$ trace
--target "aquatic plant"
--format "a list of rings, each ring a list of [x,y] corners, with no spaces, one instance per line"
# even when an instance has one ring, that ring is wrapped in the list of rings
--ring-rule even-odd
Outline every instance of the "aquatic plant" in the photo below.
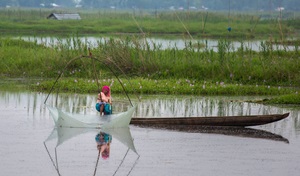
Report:
[[[296,92],[296,93],[284,95],[279,96],[268,100],[264,101],[264,103],[269,104],[282,104],[299,105],[300,103],[300,96],[298,92]]]
[[[295,93],[296,91],[295,89],[284,87],[279,88],[277,87],[262,85],[252,85],[232,84],[228,84],[224,82],[217,83],[211,82],[206,82],[194,80],[170,79],[163,79],[159,80],[146,78],[131,78],[130,83],[124,78],[122,81],[124,86],[128,93],[149,94],[179,94],[192,95],[281,95]],[[77,79],[69,78],[65,78],[61,80],[60,79],[59,90],[65,92],[88,93],[95,93],[98,91],[97,84],[93,81],[85,79]],[[50,80],[36,83],[31,85],[31,89],[38,91],[49,91],[55,81]],[[111,83],[117,81],[113,78],[109,79],[103,79],[99,80],[100,85],[111,85]],[[112,88],[114,93],[123,93],[123,90],[120,84],[113,84]]]
[[[273,49],[262,42],[260,53],[247,48],[234,49],[229,41],[220,41],[218,45],[218,51],[209,50],[200,46],[196,50],[194,45],[188,45],[182,50],[175,48],[166,49],[164,50],[159,47],[152,48],[149,43],[145,43],[143,38],[131,38],[127,37],[116,39],[113,38],[100,40],[91,50],[93,55],[107,64],[109,64],[112,69],[116,70],[117,74],[155,79],[193,79],[199,81],[216,81],[223,80],[223,82],[248,84],[266,84],[276,86],[299,86],[299,59],[297,51],[280,50],[280,51]],[[26,42],[20,39],[0,38],[0,57],[2,61],[0,64],[1,74],[12,77],[31,77],[54,78],[72,58],[82,55],[88,56],[89,43],[81,41],[77,36],[65,39],[65,40],[58,38],[56,43],[51,43],[47,46],[33,42]],[[95,77],[95,69],[97,74],[102,74],[102,77],[109,76],[109,69],[104,65],[98,65],[94,68],[93,63],[85,60],[78,60],[70,65],[64,76],[69,77],[76,77],[87,78]]]

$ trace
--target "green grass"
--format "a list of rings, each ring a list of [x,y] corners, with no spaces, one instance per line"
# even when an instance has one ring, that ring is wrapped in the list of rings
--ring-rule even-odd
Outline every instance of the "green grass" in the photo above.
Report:
[[[4,79],[11,78],[21,78],[25,80],[40,79],[33,84],[28,83],[32,90],[47,91],[51,88],[54,79],[64,70],[64,74],[60,85],[63,91],[70,92],[97,92],[97,85],[92,80],[114,79],[114,75],[110,72],[110,68],[124,81],[124,75],[130,76],[132,87],[127,87],[131,94],[135,89],[138,93],[151,94],[180,94],[207,95],[278,95],[295,94],[300,86],[300,66],[298,44],[295,42],[295,51],[290,51],[286,49],[276,50],[279,44],[287,45],[285,38],[293,37],[296,31],[300,29],[296,18],[284,21],[270,20],[261,20],[257,14],[233,14],[229,19],[224,13],[202,12],[187,13],[183,12],[159,12],[156,16],[150,13],[136,14],[126,11],[121,12],[81,11],[82,20],[74,20],[58,21],[44,19],[53,11],[41,10],[8,9],[10,10],[0,10],[0,30],[4,35],[19,36],[29,35],[34,36],[55,36],[59,43],[48,47],[32,42],[26,42],[22,40],[5,37],[0,37],[0,77]],[[184,49],[174,48],[163,50],[157,45],[151,50],[149,45],[140,42],[143,37],[152,35],[179,36],[187,41]],[[103,35],[118,35],[117,39],[112,38],[104,43],[99,42],[92,50],[93,56],[98,59],[100,63],[84,58],[79,59],[64,68],[70,60],[81,55],[88,55],[88,44],[81,42],[78,37],[84,35]],[[243,45],[243,39],[259,38],[269,36],[268,42],[260,43],[260,51],[254,51],[246,47],[239,48],[234,52],[229,52],[232,48],[230,38],[238,38]],[[205,44],[188,42],[191,37],[198,38],[209,37],[220,38],[217,52],[206,48]],[[113,88],[115,92],[122,92],[121,87],[116,84]],[[66,44],[62,42],[61,36],[68,35]],[[232,32],[227,31],[228,26],[232,26]],[[110,83],[102,81],[101,85]],[[275,46],[270,45],[275,42]]]
[[[191,43],[187,43],[186,47],[182,50],[175,48],[163,50],[158,47],[151,49],[149,45],[144,45],[137,39],[125,38],[123,39],[111,39],[103,43],[99,43],[92,51],[93,55],[98,59],[107,64],[118,74],[125,74],[131,77],[135,76],[154,79],[188,79],[200,81],[223,82],[234,84],[257,84],[275,86],[300,86],[300,67],[299,54],[298,50],[292,51],[284,50],[278,51],[266,43],[261,43],[261,51],[256,52],[246,48],[241,48],[234,52],[228,52],[231,47],[230,41],[220,40],[218,46],[218,52],[205,49],[201,44],[196,46]],[[35,43],[25,42],[19,39],[14,40],[7,38],[0,38],[0,58],[2,62],[0,63],[1,75],[11,77],[25,77],[29,78],[33,77],[54,78],[65,66],[72,58],[82,55],[88,55],[88,44],[83,43],[77,37],[67,39],[66,43],[53,44],[50,48]],[[94,76],[94,67],[90,60],[82,59],[73,63],[66,68],[65,76],[77,76],[81,78],[90,78]],[[106,74],[110,71],[105,65],[97,64],[95,69],[101,71]]]
[[[68,35],[72,34],[85,35],[110,35],[118,33],[141,33],[141,28],[144,33],[151,35],[183,35],[189,33],[195,38],[209,37],[214,38],[236,38],[243,39],[260,38],[266,36],[281,37],[281,33],[288,34],[283,37],[290,37],[294,35],[296,31],[300,29],[298,23],[299,19],[296,18],[278,22],[275,17],[268,20],[261,20],[261,14],[247,13],[249,14],[233,13],[230,17],[224,12],[181,12],[159,11],[155,14],[150,11],[146,11],[138,13],[134,13],[131,11],[96,11],[78,10],[83,20],[65,20],[61,21],[48,19],[45,18],[51,13],[74,13],[73,9],[56,10],[38,9],[2,9],[0,12],[1,23],[0,21],[0,30],[3,34],[10,35]],[[230,33],[226,30],[229,26],[233,29]]]
[[[300,104],[300,96],[298,92],[295,94],[289,94],[276,97],[266,101],[265,103],[270,104],[283,104],[298,105]]]
[[[187,95],[273,95],[296,94],[297,90],[293,88],[258,85],[229,84],[222,82],[206,82],[193,80],[183,79],[165,79],[159,80],[147,78],[130,78],[129,80],[125,78],[121,78],[122,83],[125,88],[127,93],[150,94],[174,94],[178,95],[182,94]],[[94,79],[62,78],[55,86],[55,88],[59,88],[61,92],[97,93],[98,89],[98,85]],[[100,79],[99,85],[112,85],[113,93],[124,93],[121,85],[116,78],[111,78],[109,79]],[[38,81],[30,86],[32,90],[41,91],[45,91],[49,92],[54,84],[54,80],[49,80],[47,81]]]

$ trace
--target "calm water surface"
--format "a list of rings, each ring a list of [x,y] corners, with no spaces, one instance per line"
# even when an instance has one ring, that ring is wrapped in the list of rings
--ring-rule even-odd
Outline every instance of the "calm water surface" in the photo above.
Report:
[[[180,39],[173,39],[151,38],[146,38],[144,39],[140,39],[141,43],[147,43],[151,49],[158,48],[163,50],[175,48],[180,50],[191,47],[189,44],[197,46],[198,43],[204,45],[203,50],[207,49],[208,50],[218,51],[218,46],[219,40],[215,39],[188,40]],[[63,44],[67,45],[72,46],[73,42],[70,38],[66,39],[59,39],[51,37],[35,37],[30,36],[26,37],[22,37],[23,40],[31,41],[35,41],[39,44],[43,44],[46,46],[57,46]],[[244,50],[248,49],[249,50],[258,51],[262,51],[261,43],[266,41],[264,40],[247,40],[242,42],[238,41],[230,41],[230,51],[235,51],[240,48],[243,47]],[[101,38],[95,37],[80,37],[78,38],[81,43],[86,44],[91,47],[98,47],[99,43],[103,43],[111,38],[105,37]],[[295,50],[295,46],[285,45],[281,45],[273,45],[273,50],[282,50],[291,51]],[[74,42],[78,42],[77,38]]]
[[[145,117],[162,116],[198,116],[262,114],[291,112],[290,116],[286,119],[270,124],[253,127],[249,129],[204,129],[191,132],[130,126],[129,130],[113,131],[110,155],[108,159],[98,158],[98,151],[96,147],[95,137],[100,131],[96,129],[55,129],[53,121],[47,109],[43,104],[46,95],[41,93],[0,91],[0,154],[1,162],[0,167],[1,175],[12,176],[18,175],[27,176],[53,176],[57,175],[70,176],[103,175],[162,176],[169,175],[178,176],[187,175],[222,176],[247,175],[298,176],[300,172],[300,108],[267,106],[251,103],[244,103],[243,100],[258,99],[263,97],[202,97],[182,96],[178,97],[168,96],[144,96],[137,107],[136,115]],[[95,95],[60,95],[56,105],[67,111],[81,113],[97,113],[94,109]],[[115,96],[114,112],[122,111],[128,107],[121,97]],[[54,104],[54,95],[50,97],[49,104]],[[123,100],[118,103],[117,99]]]

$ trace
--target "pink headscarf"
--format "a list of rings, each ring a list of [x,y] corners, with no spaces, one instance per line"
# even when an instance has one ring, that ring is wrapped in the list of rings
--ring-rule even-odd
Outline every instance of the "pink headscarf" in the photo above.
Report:
[[[102,87],[102,91],[103,93],[105,89],[107,91],[107,95],[106,96],[110,97],[110,87],[108,86],[104,86]]]
[[[102,153],[102,158],[105,160],[109,158],[109,151],[106,151],[110,149],[105,149]]]

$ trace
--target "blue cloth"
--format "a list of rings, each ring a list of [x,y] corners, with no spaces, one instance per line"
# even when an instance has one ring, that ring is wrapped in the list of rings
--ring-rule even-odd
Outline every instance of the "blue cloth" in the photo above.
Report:
[[[104,113],[105,115],[109,115],[112,114],[112,108],[110,104],[108,103],[107,102],[104,106]]]
[[[97,102],[95,107],[98,112],[100,112],[100,109],[101,105],[104,105],[104,113],[105,115],[109,115],[112,114],[112,107],[109,103],[99,102]]]
[[[98,112],[100,112],[100,106],[105,103],[101,102],[97,102],[99,103],[96,103],[95,107]]]
[[[95,138],[95,141],[99,144],[103,144],[108,143],[112,141],[112,136],[109,134],[102,132],[101,132],[97,134]],[[101,135],[103,138],[103,140],[101,140]]]

